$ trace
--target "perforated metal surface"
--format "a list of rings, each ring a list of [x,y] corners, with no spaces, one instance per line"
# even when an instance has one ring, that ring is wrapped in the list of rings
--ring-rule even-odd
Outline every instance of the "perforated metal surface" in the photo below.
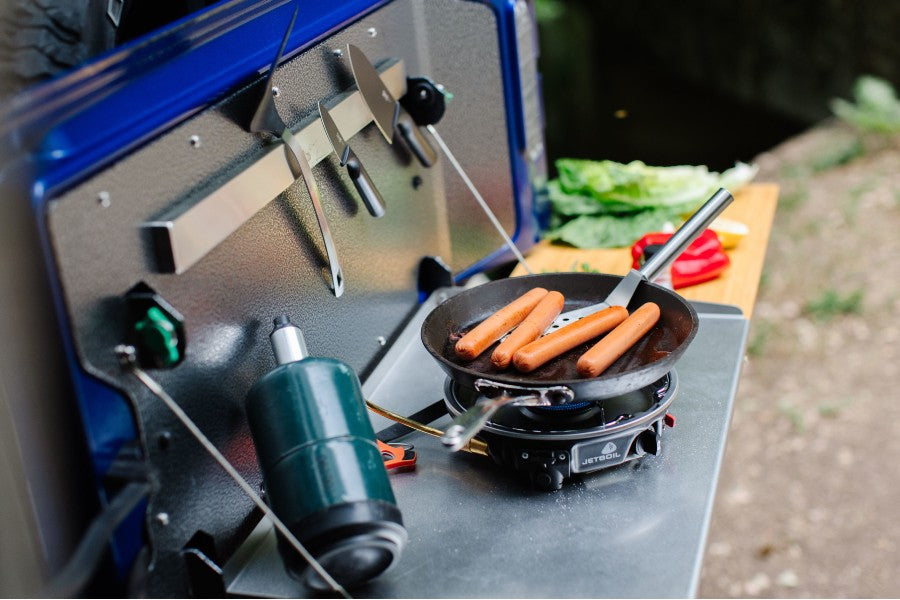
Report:
[[[456,176],[442,161],[430,170],[423,169],[400,146],[388,147],[373,124],[351,140],[387,202],[387,216],[377,221],[368,216],[334,156],[314,169],[346,279],[346,295],[334,299],[322,278],[321,241],[310,203],[300,183],[264,208],[183,275],[156,274],[147,240],[141,237],[137,226],[179,202],[184,202],[216,187],[265,151],[268,141],[244,131],[256,92],[252,85],[192,118],[50,203],[48,223],[79,358],[86,371],[124,391],[133,402],[142,442],[159,487],[148,507],[148,527],[154,551],[150,595],[183,595],[185,578],[179,552],[197,530],[212,534],[219,554],[226,557],[255,521],[250,503],[160,404],[118,368],[112,348],[125,339],[123,293],[140,280],[147,282],[184,315],[187,341],[186,360],[174,370],[153,373],[209,437],[255,486],[260,479],[244,416],[242,398],[255,380],[274,366],[267,340],[272,317],[287,312],[304,330],[312,354],[341,358],[364,375],[416,304],[415,268],[422,255],[440,255],[458,270],[498,247],[500,242]],[[439,128],[511,234],[513,227],[512,186],[494,14],[485,5],[453,0],[397,0],[289,61],[274,76],[281,93],[275,103],[290,126],[309,116],[318,100],[328,98],[353,85],[348,63],[332,52],[352,41],[377,62],[389,56],[404,58],[410,75],[429,75],[455,94]],[[172,434],[168,445],[156,443],[164,431]],[[423,181],[417,189],[411,183],[416,175]],[[109,202],[97,202],[102,191]]]

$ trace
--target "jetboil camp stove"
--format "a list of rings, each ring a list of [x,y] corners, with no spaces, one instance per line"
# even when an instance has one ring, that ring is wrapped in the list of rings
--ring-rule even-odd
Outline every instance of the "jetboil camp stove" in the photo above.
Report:
[[[244,404],[252,385],[275,366],[269,344],[272,319],[286,314],[303,332],[310,355],[339,359],[359,375],[366,399],[440,428],[469,400],[453,390],[418,338],[424,315],[474,274],[512,259],[495,226],[523,252],[534,242],[546,212],[540,193],[546,178],[532,6],[523,0],[353,0],[339,3],[233,0],[218,4],[25,93],[0,108],[3,172],[2,237],[17,244],[3,275],[2,374],[17,451],[10,455],[26,510],[23,548],[43,548],[34,558],[46,574],[58,573],[71,555],[92,514],[120,498],[122,489],[137,489],[133,511],[117,528],[98,576],[107,593],[156,596],[215,595],[316,595],[286,573],[271,523],[212,455],[216,452],[258,493],[263,483]],[[373,415],[375,432],[416,446],[418,468],[389,478],[409,539],[396,566],[357,593],[364,596],[683,595],[693,594],[746,330],[746,319],[730,309],[704,307],[697,337],[673,372],[613,412],[582,409],[565,416],[533,412],[510,424],[499,417],[483,435],[495,459],[447,452],[436,440]],[[372,60],[387,100],[398,98],[437,156],[430,167],[399,133],[389,145],[354,81],[350,45]],[[669,412],[679,414],[679,427],[665,432],[667,452],[658,452]],[[277,118],[258,118],[263,95],[270,94]],[[562,433],[533,433],[553,420],[565,422]],[[567,438],[556,448],[544,447],[547,435]],[[494,218],[480,209],[472,190],[479,192]],[[378,213],[373,186],[383,201],[384,217]],[[283,58],[269,78],[265,77],[276,55]]]

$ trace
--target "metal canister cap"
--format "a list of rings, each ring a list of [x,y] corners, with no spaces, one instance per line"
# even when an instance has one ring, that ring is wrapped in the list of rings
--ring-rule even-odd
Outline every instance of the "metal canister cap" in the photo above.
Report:
[[[304,359],[309,355],[302,331],[292,323],[287,315],[282,315],[274,319],[274,328],[270,336],[270,340],[276,360],[279,365],[287,364]]]

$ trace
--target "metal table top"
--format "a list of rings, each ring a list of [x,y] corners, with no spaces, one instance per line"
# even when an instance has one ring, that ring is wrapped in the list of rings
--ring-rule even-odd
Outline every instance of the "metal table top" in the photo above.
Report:
[[[679,390],[670,411],[677,418],[676,427],[664,431],[661,454],[568,480],[559,492],[534,491],[526,481],[483,457],[449,453],[438,440],[416,432],[403,439],[414,444],[419,457],[415,471],[390,475],[410,538],[398,563],[375,581],[350,593],[362,597],[690,597],[695,594],[725,441],[742,361],[748,322],[736,308],[697,303],[701,324],[696,338],[678,364]],[[263,521],[226,570],[229,592],[242,595],[295,596],[309,594],[284,572],[270,524]],[[396,352],[412,362],[392,371],[409,373],[411,365],[420,370],[431,361],[423,347],[419,357],[413,339],[409,348],[398,347],[404,342],[401,335]],[[440,396],[444,376],[440,374],[438,388],[417,390],[430,403]],[[366,394],[385,387],[370,382]],[[446,416],[434,424],[439,427],[450,419]]]

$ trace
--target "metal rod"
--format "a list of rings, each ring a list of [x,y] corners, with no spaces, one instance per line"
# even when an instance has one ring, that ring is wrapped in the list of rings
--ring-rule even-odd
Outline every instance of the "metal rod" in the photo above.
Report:
[[[366,406],[375,413],[406,426],[410,428],[435,437],[442,437],[445,433],[438,429],[422,424],[418,422],[402,416],[373,403],[369,400],[365,400]],[[488,456],[487,444],[480,440],[474,439],[470,439],[460,450],[474,454],[484,456]]]
[[[528,274],[533,274],[532,270],[527,263],[524,257],[514,243],[509,237],[495,215],[476,188],[464,170],[433,125],[429,124],[426,128],[436,141],[454,168],[475,198],[484,212],[503,239],[505,243]]]
[[[347,591],[336,581],[332,578],[271,509],[232,465],[218,450],[159,383],[137,365],[133,346],[117,346],[116,350],[122,364],[126,368],[152,393],[160,399],[235,482],[253,502],[272,522],[274,526],[286,539],[290,544],[329,586],[347,600],[351,598]]]

